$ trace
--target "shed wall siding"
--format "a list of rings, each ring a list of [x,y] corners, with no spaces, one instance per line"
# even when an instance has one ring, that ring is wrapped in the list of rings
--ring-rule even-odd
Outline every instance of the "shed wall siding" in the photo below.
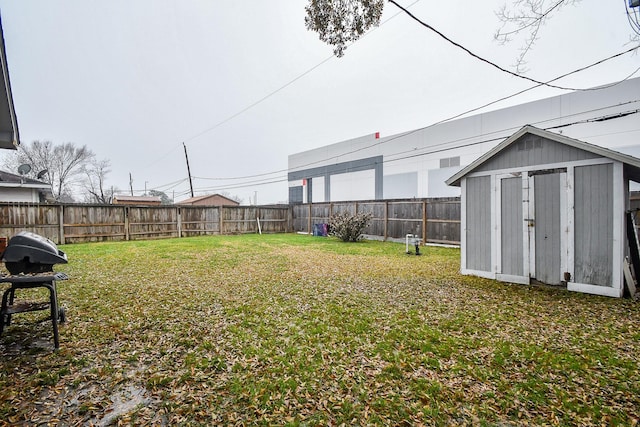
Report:
[[[502,274],[518,276],[524,276],[523,257],[523,208],[522,199],[523,194],[521,177],[516,177],[501,180],[501,271]]]
[[[484,177],[468,178],[466,182],[466,228],[464,231],[466,234],[466,246],[465,250],[466,260],[466,269],[491,272],[491,266],[491,182],[490,177]]]
[[[604,286],[612,286],[613,242],[613,164],[604,164],[602,165],[575,167],[575,253],[574,282]]]
[[[512,144],[497,155],[478,167],[476,171],[481,172],[533,166],[591,159],[600,157],[598,155],[547,139],[535,135],[527,134]]]

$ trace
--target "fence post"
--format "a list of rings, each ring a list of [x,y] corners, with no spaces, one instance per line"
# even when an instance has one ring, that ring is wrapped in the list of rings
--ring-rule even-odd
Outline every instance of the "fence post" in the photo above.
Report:
[[[223,219],[224,211],[224,206],[220,206],[219,208],[218,206],[219,214],[219,231],[220,235],[221,235],[225,234],[223,232],[224,223]]]
[[[389,202],[385,200],[384,205],[384,235],[383,237],[385,242],[388,238],[388,221],[389,223],[388,214]]]
[[[310,202],[308,205],[309,209],[308,210],[308,234],[312,234],[312,207]]]
[[[423,219],[422,224],[423,231],[422,234],[422,238],[423,244],[427,244],[427,227],[428,223],[427,212],[427,201],[423,199],[422,214]]]
[[[128,241],[130,240],[130,228],[129,215],[129,211],[128,207],[124,206],[123,209],[124,216],[125,240]]]
[[[287,215],[287,225],[286,232],[291,232],[295,231],[293,226],[294,222],[294,206],[295,205],[291,204],[288,206]]]
[[[64,205],[60,204],[59,207],[59,240],[60,244],[65,244],[64,225]]]
[[[182,233],[181,214],[181,208],[177,207],[177,232],[178,236],[176,237],[180,238],[182,237]]]

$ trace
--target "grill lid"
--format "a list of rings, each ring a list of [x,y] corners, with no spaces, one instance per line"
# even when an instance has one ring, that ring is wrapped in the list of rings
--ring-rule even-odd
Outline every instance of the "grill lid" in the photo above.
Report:
[[[11,274],[30,273],[38,273],[52,271],[53,265],[68,262],[66,254],[57,248],[56,244],[44,237],[34,233],[24,231],[17,234],[11,238],[2,256],[2,261],[4,262],[7,269]]]

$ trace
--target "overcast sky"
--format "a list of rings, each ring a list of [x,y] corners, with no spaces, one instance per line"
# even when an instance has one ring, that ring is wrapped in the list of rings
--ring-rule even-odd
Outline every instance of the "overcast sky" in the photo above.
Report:
[[[128,193],[131,172],[135,194],[156,188],[179,200],[189,197],[183,141],[187,146],[196,195],[225,191],[249,203],[257,195],[258,204],[287,202],[287,155],[376,132],[384,136],[422,127],[531,86],[529,82],[501,73],[450,45],[387,3],[382,25],[348,48],[343,58],[332,57],[332,50],[304,27],[304,1],[280,0],[112,0],[108,1],[66,0],[0,0],[0,7],[15,107],[23,144],[39,139],[87,145],[99,159],[109,159],[113,165],[107,183]],[[528,58],[528,77],[546,81],[629,48],[630,27],[625,14],[625,1],[583,0],[578,6],[564,8],[543,28],[542,37]],[[458,2],[436,0],[402,1],[417,16],[476,53],[507,68],[514,64],[522,43],[518,41],[502,46],[492,40],[499,23],[494,13],[503,2],[491,0]],[[624,79],[640,66],[639,55],[627,55],[558,82],[570,87],[590,87]],[[566,92],[542,87],[492,107],[497,109]],[[275,183],[257,186],[256,179]],[[14,154],[6,150],[0,157]]]

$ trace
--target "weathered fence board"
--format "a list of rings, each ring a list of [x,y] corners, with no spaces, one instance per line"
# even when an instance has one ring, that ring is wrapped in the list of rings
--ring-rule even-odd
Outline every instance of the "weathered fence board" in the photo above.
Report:
[[[57,208],[62,212],[63,224],[63,231],[60,243],[67,243],[124,240],[126,239],[125,226],[126,208],[122,206],[108,205],[110,206],[78,205],[61,205]]]
[[[220,234],[220,209],[208,209],[201,207],[181,207],[181,233],[184,237],[204,235]]]
[[[46,204],[0,203],[0,237],[10,237],[21,231],[31,231],[48,238],[58,244],[104,241],[137,240],[217,234],[252,233],[283,233],[292,231],[291,210],[289,206],[241,206],[227,207],[199,206],[136,206],[114,205],[60,205]]]
[[[128,206],[129,230],[129,240],[145,240],[151,238],[161,238],[180,237],[178,231],[178,209],[171,206],[166,207],[144,206]]]
[[[58,242],[59,230],[59,210],[54,206],[31,204],[0,204],[0,236],[9,237],[17,232],[13,230],[28,230]]]

